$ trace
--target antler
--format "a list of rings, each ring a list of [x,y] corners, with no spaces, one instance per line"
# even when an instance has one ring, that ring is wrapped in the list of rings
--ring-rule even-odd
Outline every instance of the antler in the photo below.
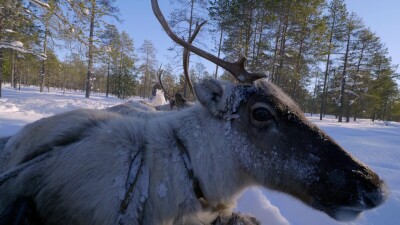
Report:
[[[157,73],[157,75],[160,86],[162,89],[166,97],[169,98],[170,101],[172,99],[173,101],[173,97],[170,95],[169,95],[167,91],[163,85],[161,78],[163,71],[161,68],[161,65]]]
[[[184,48],[183,55],[183,65],[184,75],[186,79],[188,82],[189,87],[192,94],[195,95],[193,85],[189,76],[189,50],[186,48]],[[207,21],[205,21],[201,23],[202,24],[196,23],[196,27],[191,37],[189,38],[188,43],[191,44],[193,44],[192,43],[198,34],[201,28]]]
[[[232,74],[239,82],[247,83],[251,83],[255,80],[266,77],[265,73],[250,73],[244,68],[244,64],[247,58],[242,57],[234,63],[223,60],[209,53],[194,46],[178,37],[176,34],[174,34],[164,17],[159,7],[157,0],[151,0],[153,12],[163,28],[167,34],[173,41],[194,53],[216,64]]]

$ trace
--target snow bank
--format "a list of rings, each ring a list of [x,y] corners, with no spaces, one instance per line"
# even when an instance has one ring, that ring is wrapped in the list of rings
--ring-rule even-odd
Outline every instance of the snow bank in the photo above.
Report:
[[[259,188],[253,188],[245,191],[242,195],[238,202],[238,206],[236,210],[246,214],[250,214],[254,216],[262,222],[262,224],[284,225],[288,225],[290,224],[287,219],[282,216],[279,209],[275,206],[271,204],[271,203],[265,196]]]

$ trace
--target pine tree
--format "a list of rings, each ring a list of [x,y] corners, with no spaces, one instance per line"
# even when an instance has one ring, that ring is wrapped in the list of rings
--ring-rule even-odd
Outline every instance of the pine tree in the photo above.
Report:
[[[142,74],[141,81],[142,81],[141,90],[141,97],[147,97],[151,96],[150,94],[152,85],[156,82],[156,66],[157,62],[156,55],[156,50],[152,42],[148,40],[145,40],[141,47],[139,49],[142,55],[141,57],[142,63],[140,66],[140,70]]]
[[[101,55],[102,61],[106,63],[107,63],[107,70],[106,91],[106,97],[108,97],[110,88],[110,77],[111,63],[114,62],[114,65],[117,60],[118,54],[118,46],[120,43],[120,34],[116,26],[115,25],[107,24],[103,32],[100,36],[100,47],[103,51],[102,50],[103,55]]]
[[[39,29],[34,24],[25,1],[19,0],[14,1],[8,0],[2,0],[0,3],[1,7],[0,14],[0,98],[1,96],[1,90],[3,79],[4,62],[5,58],[4,55],[8,50],[12,57],[11,56],[12,64],[12,76],[11,80],[12,86],[16,87],[15,78],[17,55],[25,53],[33,54],[40,58],[44,59],[45,55],[42,54],[34,49],[36,47]]]
[[[107,17],[110,17],[120,21],[118,16],[119,12],[118,8],[114,6],[116,0],[87,0],[81,0],[77,1],[66,1],[69,9],[74,12],[74,20],[73,25],[74,33],[74,37],[87,46],[87,62],[88,66],[86,79],[85,90],[85,97],[89,99],[92,86],[92,79],[94,67],[94,59],[97,54],[96,50],[99,36],[103,33],[98,29],[102,29],[106,24],[104,19]],[[88,33],[84,32],[89,29]]]
[[[326,103],[327,93],[327,86],[328,76],[331,69],[330,67],[332,63],[331,60],[332,53],[339,47],[339,44],[335,44],[335,40],[337,40],[341,35],[343,29],[341,28],[343,27],[347,12],[347,10],[343,0],[333,0],[329,5],[328,10],[328,14],[326,17],[326,21],[328,29],[327,30],[327,40],[326,47],[327,45],[326,54],[327,57],[324,75],[323,89],[320,108],[320,120],[321,120],[326,111],[325,107]],[[333,72],[333,67],[332,70]]]
[[[357,34],[362,26],[361,21],[355,14],[351,14],[346,21],[344,40],[345,40],[345,51],[343,59],[343,68],[342,73],[340,90],[340,94],[338,102],[339,106],[338,117],[338,122],[342,122],[343,115],[346,103],[348,104],[346,99],[347,95],[346,92],[348,92],[347,88],[346,83],[348,79],[348,68],[351,42],[353,37],[357,36]]]
[[[353,43],[351,48],[352,50],[350,53],[350,62],[348,73],[348,81],[347,83],[348,97],[346,105],[346,122],[349,122],[352,111],[354,116],[355,121],[357,117],[365,107],[365,100],[367,97],[368,84],[371,78],[370,74],[370,70],[368,64],[368,60],[378,51],[382,48],[379,38],[372,32],[368,28],[363,28],[357,35],[356,39]]]

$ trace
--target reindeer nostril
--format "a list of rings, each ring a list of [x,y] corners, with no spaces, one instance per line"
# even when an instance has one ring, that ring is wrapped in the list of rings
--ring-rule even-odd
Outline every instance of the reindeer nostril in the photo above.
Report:
[[[372,193],[368,193],[364,194],[364,196],[363,200],[366,208],[373,208],[381,204],[386,199],[385,194],[383,194],[380,192],[376,192]]]
[[[362,195],[362,199],[365,207],[368,208],[373,208],[378,206],[384,202],[386,200],[387,196],[387,191],[385,186],[383,182],[381,182],[379,186],[373,191],[372,192],[368,192],[364,191]]]
[[[349,175],[353,181],[356,186],[355,186],[359,196],[357,205],[362,208],[367,209],[373,208],[378,206],[384,202],[387,197],[387,189],[385,183],[380,179],[378,175],[373,172],[368,168],[364,166],[356,169],[352,169]]]

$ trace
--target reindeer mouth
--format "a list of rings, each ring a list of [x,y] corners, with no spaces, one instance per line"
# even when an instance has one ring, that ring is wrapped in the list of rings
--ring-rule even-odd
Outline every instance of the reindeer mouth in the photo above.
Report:
[[[361,192],[360,199],[352,206],[348,206],[326,207],[321,211],[323,211],[336,220],[343,222],[351,221],[357,219],[363,211],[374,208],[382,204],[387,197],[386,189],[381,189],[371,193]]]

